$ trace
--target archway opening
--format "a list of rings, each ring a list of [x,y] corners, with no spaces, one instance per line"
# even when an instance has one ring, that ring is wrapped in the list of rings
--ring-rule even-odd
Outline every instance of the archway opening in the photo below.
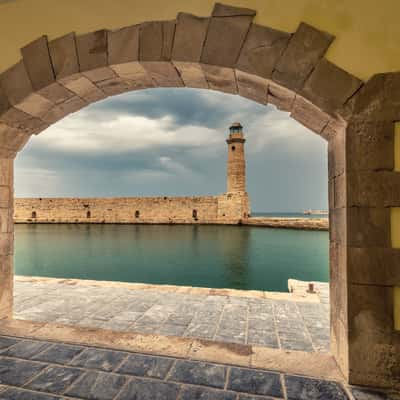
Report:
[[[76,315],[71,309],[60,316],[60,309],[46,310],[41,317],[53,322],[68,321],[73,325],[114,329],[170,335],[178,335],[305,351],[327,351],[329,346],[328,304],[326,300],[328,273],[328,232],[267,228],[263,222],[285,223],[287,217],[311,220],[303,210],[326,208],[327,147],[323,139],[309,132],[282,112],[241,98],[200,90],[152,89],[143,92],[124,95],[99,103],[69,117],[33,140],[19,156],[16,167],[17,198],[15,211],[17,244],[15,268],[18,275],[43,275],[41,264],[54,266],[45,272],[52,278],[83,279],[151,284],[165,284],[214,290],[233,289],[230,294],[235,298],[235,289],[256,291],[264,299],[266,291],[284,292],[284,298],[307,296],[313,300],[316,313],[311,318],[308,313],[311,306],[301,301],[289,302],[288,310],[271,297],[264,300],[244,299],[245,306],[237,306],[238,327],[217,326],[217,318],[229,320],[232,311],[227,303],[218,305],[214,320],[203,321],[203,331],[195,329],[205,304],[194,304],[185,321],[171,311],[163,313],[162,323],[144,324],[145,319],[156,309],[169,306],[152,302],[151,295],[157,300],[157,286],[153,286],[150,294],[140,293],[146,299],[148,308],[135,321],[121,309],[108,320],[101,319],[102,310]],[[25,207],[36,205],[40,195],[40,223],[24,242],[20,238],[32,228],[25,225]],[[18,199],[19,190],[33,190],[26,183],[41,172],[54,177],[53,187],[45,186]],[[232,220],[232,204],[241,199],[236,185],[242,185],[242,177],[246,178],[251,207],[239,208],[237,216]],[[288,332],[278,317],[286,315],[297,328],[293,339],[283,339]],[[245,135],[247,173],[236,173],[245,142],[236,135]],[[19,310],[16,318],[35,319],[27,308]],[[241,119],[243,131],[230,127],[230,122]],[[314,284],[315,291],[309,291],[308,281],[326,281],[325,285]],[[40,241],[47,247],[53,241],[54,254],[41,249]],[[132,297],[124,306],[134,313]],[[319,319],[319,332],[313,330],[314,317]],[[118,300],[109,303],[117,310],[123,303]],[[23,265],[28,260],[36,259],[36,266]],[[70,267],[56,263],[61,259],[68,260]],[[81,210],[90,207],[84,219]],[[27,255],[24,246],[36,253]],[[35,241],[36,249],[29,245],[29,240]],[[288,285],[289,278],[304,282],[292,282]],[[23,171],[30,171],[31,176],[24,176]],[[207,324],[215,330],[204,329]],[[48,222],[59,224],[48,227]]]

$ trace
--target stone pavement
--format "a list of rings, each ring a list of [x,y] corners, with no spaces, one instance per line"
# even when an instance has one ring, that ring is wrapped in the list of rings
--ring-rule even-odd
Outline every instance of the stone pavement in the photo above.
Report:
[[[345,387],[337,382],[309,378],[270,371],[182,359],[118,351],[92,347],[0,336],[0,400],[58,400],[65,399],[108,400],[268,400],[276,399],[297,400],[385,400],[392,399],[388,395],[352,387]]]
[[[326,302],[327,285],[320,291],[323,301],[292,301],[289,294],[276,298],[240,297],[233,295],[236,291],[211,290],[204,294],[202,288],[189,293],[158,289],[133,289],[122,286],[93,286],[89,284],[71,284],[71,281],[55,280],[22,280],[17,278],[15,284],[15,318],[39,322],[47,322],[84,327],[110,329],[120,331],[198,338],[233,343],[258,345],[268,347],[311,352],[320,351],[329,352],[329,306]],[[209,293],[219,293],[215,296]]]

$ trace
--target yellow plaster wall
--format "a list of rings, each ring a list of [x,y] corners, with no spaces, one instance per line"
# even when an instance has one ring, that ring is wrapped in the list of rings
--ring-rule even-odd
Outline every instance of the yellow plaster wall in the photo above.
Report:
[[[400,2],[395,0],[223,0],[229,4],[257,9],[256,22],[291,32],[295,30],[301,20],[333,34],[337,37],[327,55],[329,59],[348,71],[363,79],[368,79],[373,73],[400,70],[400,53],[398,49],[398,41],[400,37],[400,25],[397,20],[400,13]],[[179,10],[201,15],[210,15],[214,0],[32,0],[12,0],[4,2],[0,1],[0,72],[17,61],[19,57],[19,48],[42,34],[47,34],[51,39],[72,31],[80,33],[106,28],[114,28],[150,20],[174,18]]]

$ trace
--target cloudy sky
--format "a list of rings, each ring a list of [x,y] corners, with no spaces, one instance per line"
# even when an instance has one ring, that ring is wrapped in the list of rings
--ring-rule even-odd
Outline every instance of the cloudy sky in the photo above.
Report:
[[[226,138],[230,122],[241,121],[247,139],[246,146],[248,187],[253,211],[299,211],[310,208],[327,209],[327,147],[325,141],[273,107],[266,107],[236,96],[209,91],[186,89],[151,89],[117,96],[95,104],[62,120],[31,140],[16,160],[16,196],[21,197],[72,196],[87,197],[220,194],[226,190]]]

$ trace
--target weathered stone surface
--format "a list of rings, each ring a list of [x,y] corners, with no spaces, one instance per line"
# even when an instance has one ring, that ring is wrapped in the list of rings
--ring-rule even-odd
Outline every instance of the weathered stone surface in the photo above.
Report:
[[[53,40],[49,42],[49,49],[52,63],[57,80],[71,75],[79,72],[79,65],[74,32],[66,35],[59,38]]]
[[[288,45],[276,66],[272,76],[275,81],[290,89],[297,91],[302,88],[305,81],[313,69],[325,53],[335,37],[327,33],[320,31],[305,23],[301,23],[296,31],[290,40]]]
[[[267,99],[268,103],[276,106],[279,110],[286,111],[291,111],[292,109],[295,97],[295,93],[283,87],[272,82],[270,82],[268,86],[268,94]]]
[[[141,64],[147,72],[151,77],[157,86],[164,87],[180,87],[184,86],[178,72],[172,63],[168,62],[143,62],[142,60]]]
[[[117,30],[113,31],[108,31],[108,61],[109,65],[121,64],[130,62],[137,61],[139,57],[139,25],[134,25]]]
[[[329,61],[325,59],[321,59],[307,80],[302,91],[302,95],[326,112],[332,114],[339,110],[352,95],[359,89],[363,82]]]
[[[376,74],[369,80],[365,84],[356,95],[353,100],[351,110],[353,113],[353,119],[372,121],[393,121],[400,120],[400,72],[393,72],[395,73]]]
[[[175,21],[155,21],[151,22],[147,22],[140,25],[140,43],[139,48],[141,61],[169,61],[171,57],[175,27]]]
[[[200,65],[201,64],[195,63],[174,61],[173,63],[175,67],[178,71],[181,78],[183,82],[186,87],[197,88],[203,88],[208,89],[209,87],[208,83],[205,77],[203,70]]]
[[[69,90],[84,100],[89,103],[103,99],[107,96],[95,85],[87,78],[79,74],[77,74],[70,77],[60,80],[60,83]]]
[[[36,363],[28,361],[7,359],[0,359],[0,380],[1,384],[11,385],[18,386],[22,386],[44,369],[46,365]]]
[[[49,101],[54,104],[59,104],[64,102],[74,96],[74,94],[59,83],[55,82],[37,92],[37,94],[41,96]]]
[[[365,247],[369,246],[378,247],[391,247],[390,218],[390,208],[361,208],[356,207],[348,209],[348,217],[347,242],[349,246],[356,247]]]
[[[11,105],[10,104],[5,93],[1,87],[1,83],[0,85],[0,115],[9,109]]]
[[[347,400],[348,398],[343,388],[337,383],[324,381],[301,377],[291,376],[287,376],[285,380],[287,391],[288,400],[296,400],[300,398],[309,399],[340,400]],[[298,397],[300,393],[302,397]]]
[[[270,28],[255,24],[252,24],[243,46],[237,63],[236,68],[247,73],[254,74],[264,78],[270,78],[277,62],[281,56],[289,41],[291,35],[287,33]]]
[[[38,118],[42,118],[53,106],[54,104],[50,101],[42,96],[36,93],[32,93],[24,99],[25,100],[14,106],[18,109],[28,114]]]
[[[195,62],[199,62],[202,54],[203,47],[207,32],[209,22],[209,18],[200,17],[185,13],[179,13],[177,17],[177,22],[172,54],[172,58],[174,61]]]
[[[212,18],[210,19],[209,26],[201,58],[201,63],[225,67],[234,67],[237,61],[245,39],[256,11],[221,5],[217,3],[214,9]]]
[[[11,233],[0,233],[0,256],[10,256],[14,254],[14,245],[13,234]]]
[[[0,122],[0,147],[14,150],[18,151],[26,144],[30,137],[30,134],[12,127]]]
[[[84,76],[94,83],[95,84],[102,81],[106,81],[107,80],[116,78],[117,76],[113,69],[109,67],[102,67],[100,68],[92,69],[92,70],[84,72],[81,74]]]
[[[135,378],[127,384],[119,395],[119,400],[141,399],[168,400],[174,400],[177,398],[180,388],[179,386],[173,383],[169,383],[160,381],[152,381],[141,379]]]
[[[47,113],[43,117],[43,121],[49,124],[52,124],[60,120],[66,116],[83,108],[88,104],[78,96],[75,96],[70,98],[63,103],[56,105]]]
[[[55,81],[55,77],[49,51],[47,36],[42,36],[21,49],[23,60],[34,90],[39,90],[45,87]]]
[[[394,166],[394,125],[393,121],[374,121],[358,120],[350,123],[347,128],[347,161],[349,170],[393,170]]]
[[[71,365],[78,367],[94,369],[109,372],[113,371],[127,356],[125,353],[116,351],[96,349],[94,348],[92,349],[87,349],[76,358],[72,361]]]
[[[0,159],[0,186],[4,186],[11,187],[13,186],[13,162],[9,160]]]
[[[235,73],[233,69],[208,65],[205,64],[201,66],[203,70],[210,89],[224,92],[233,94],[237,94],[238,92]]]
[[[267,396],[271,396],[279,398],[283,398],[283,392],[279,374],[267,372],[255,371],[248,369],[236,368],[232,368],[229,378],[228,389],[235,391]]]
[[[330,116],[300,96],[297,95],[294,101],[292,111],[290,116],[299,122],[306,127],[318,134],[322,132],[330,120]]]
[[[144,87],[138,87],[135,82],[131,83],[129,80],[116,76],[116,77],[102,81],[97,83],[97,85],[107,96],[111,96],[127,92],[133,90],[138,90]]]
[[[154,83],[149,75],[142,65],[138,62],[132,62],[130,63],[119,64],[111,66],[111,67],[118,76],[125,80],[129,81],[131,86],[134,87],[134,85],[137,89],[154,87]]]
[[[335,133],[330,135],[328,142],[328,174],[329,178],[332,178],[341,175],[345,172],[345,158],[346,154],[345,141],[346,133],[344,129],[340,129]]]
[[[400,265],[400,249],[377,247],[349,247],[347,251],[349,258],[349,280],[351,283],[363,285],[394,286],[400,286],[400,270],[397,265]]]
[[[6,256],[2,255],[0,258],[0,273],[2,278],[0,281],[0,320],[7,318],[12,318],[13,314],[13,259],[13,255]]]
[[[390,382],[394,384],[398,383],[400,369],[398,355],[400,344],[398,333],[394,331],[393,310],[393,287],[351,284],[349,288],[350,299],[349,304],[349,347],[350,375],[350,380],[353,384],[384,386]]]
[[[267,104],[268,87],[269,81],[265,79],[257,77],[257,76],[236,70],[236,78],[239,95],[262,104]]]
[[[329,220],[330,229],[329,232],[331,241],[340,244],[345,245],[346,241],[346,237],[347,217],[345,208],[337,208],[333,209],[330,209]]]
[[[80,70],[81,71],[86,71],[98,68],[107,66],[107,31],[103,30],[98,31],[78,36],[76,38],[76,45]]]
[[[168,358],[149,356],[135,355],[131,355],[126,359],[116,372],[121,374],[128,375],[146,377],[164,379],[171,368],[173,364],[172,360]]]
[[[25,113],[24,112],[13,107],[11,108],[5,113],[0,117],[0,121],[11,127],[12,127],[30,134],[35,134],[47,128],[48,126],[45,122],[40,119]]]
[[[33,89],[23,61],[21,61],[16,64],[4,72],[0,76],[0,86],[7,97],[9,103],[13,105],[20,103],[25,97],[32,93]]]

